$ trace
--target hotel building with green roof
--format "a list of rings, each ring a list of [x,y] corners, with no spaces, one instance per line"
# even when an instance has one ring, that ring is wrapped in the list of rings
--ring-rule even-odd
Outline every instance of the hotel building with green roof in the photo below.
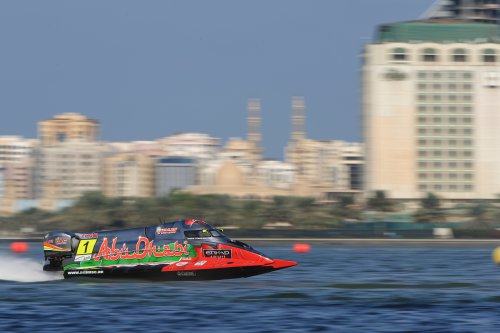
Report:
[[[365,46],[363,54],[362,75],[362,97],[363,131],[366,154],[365,190],[369,193],[383,189],[389,197],[403,199],[418,199],[430,191],[446,199],[495,199],[500,192],[500,26],[495,24],[485,24],[447,19],[386,24],[379,26],[373,42]]]

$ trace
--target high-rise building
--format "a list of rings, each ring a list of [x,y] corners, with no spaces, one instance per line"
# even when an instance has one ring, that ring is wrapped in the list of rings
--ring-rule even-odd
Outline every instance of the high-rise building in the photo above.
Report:
[[[39,128],[39,138],[42,146],[48,146],[63,142],[70,140],[89,141],[95,141],[98,139],[99,127],[99,123],[95,120],[90,119],[78,113],[65,113],[54,116],[53,118],[39,122],[38,126]]]
[[[437,0],[422,17],[429,19],[432,18],[445,18],[458,19],[480,23],[489,23],[496,24],[500,23],[500,0]]]
[[[375,40],[364,48],[362,78],[363,129],[366,152],[366,191],[385,190],[390,197],[408,199],[420,198],[428,192],[434,192],[444,198],[455,199],[482,199],[495,198],[500,191],[500,120],[499,112],[500,98],[500,34],[498,25],[471,23],[446,20],[423,21],[386,24],[379,27]]]

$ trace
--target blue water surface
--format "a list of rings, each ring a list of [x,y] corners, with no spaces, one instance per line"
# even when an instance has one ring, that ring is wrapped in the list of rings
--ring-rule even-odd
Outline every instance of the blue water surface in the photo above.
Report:
[[[311,253],[293,253],[291,245],[255,246],[271,257],[299,261],[299,266],[245,279],[210,281],[183,282],[91,281],[63,280],[57,275],[41,271],[43,258],[41,246],[33,243],[28,254],[15,255],[8,252],[8,243],[0,243],[0,256],[5,264],[0,269],[0,332],[500,332],[500,268],[493,265],[491,258],[492,246],[395,246],[313,245]]]

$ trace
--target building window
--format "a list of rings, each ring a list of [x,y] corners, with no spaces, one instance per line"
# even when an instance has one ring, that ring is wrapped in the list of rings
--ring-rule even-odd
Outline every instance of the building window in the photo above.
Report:
[[[484,49],[482,53],[482,58],[483,62],[488,63],[495,63],[496,61],[496,51],[493,49]]]
[[[461,48],[456,48],[458,49],[454,49],[452,55],[452,61],[455,62],[466,62],[467,60],[467,54],[465,49]]]
[[[425,48],[422,53],[422,61],[427,62],[436,62],[438,57],[437,58],[437,53],[435,49],[433,48]]]
[[[407,58],[407,53],[405,48],[394,48],[392,51],[392,59],[396,61],[406,61],[408,57]]]

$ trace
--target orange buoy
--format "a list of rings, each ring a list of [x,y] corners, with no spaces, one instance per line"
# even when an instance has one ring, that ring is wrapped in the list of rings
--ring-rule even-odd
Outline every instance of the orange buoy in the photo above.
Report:
[[[293,251],[297,253],[305,253],[310,252],[311,248],[311,247],[309,244],[305,243],[295,243],[293,246]]]
[[[23,253],[27,252],[29,248],[29,244],[26,242],[13,242],[10,244],[10,248],[11,252],[18,253]]]

